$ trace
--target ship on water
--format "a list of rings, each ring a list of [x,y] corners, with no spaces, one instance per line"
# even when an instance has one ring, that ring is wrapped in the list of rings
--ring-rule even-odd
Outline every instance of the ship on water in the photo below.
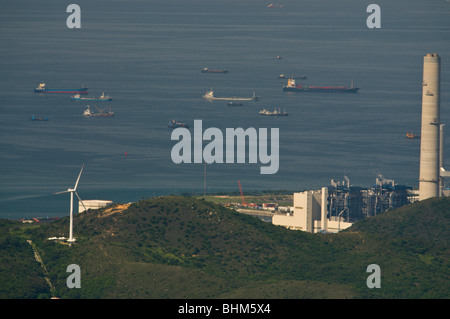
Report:
[[[283,91],[299,92],[303,92],[336,93],[357,93],[359,89],[358,87],[354,87],[352,81],[351,87],[343,86],[310,86],[298,85],[295,83],[295,79],[289,77],[287,85],[283,86]]]
[[[102,94],[99,98],[91,97],[90,98],[86,97],[81,97],[81,95],[79,93],[71,97],[72,100],[81,100],[98,101],[111,101],[112,99],[112,97],[103,93]]]
[[[306,75],[301,75],[303,76],[291,77],[293,76],[289,77],[293,79],[297,79],[306,80],[307,78],[307,76]],[[285,74],[281,74],[277,77],[280,79],[284,79],[286,78]]]
[[[227,105],[230,106],[242,106],[244,105],[240,102],[234,101],[228,101]]]
[[[45,118],[39,117],[37,117],[33,114],[31,118],[32,121],[48,121],[48,117],[43,117]]]
[[[259,112],[260,115],[269,116],[288,116],[288,114],[285,110],[283,111],[282,112],[280,108],[277,110],[275,107],[274,111],[270,111],[266,109],[264,109],[260,111]]]
[[[210,90],[203,95],[203,98],[211,101],[214,100],[218,100],[237,101],[255,101],[259,99],[259,96],[256,96],[255,92],[253,92],[253,96],[248,98],[234,97],[215,97],[214,94],[213,90]]]
[[[206,67],[205,66],[202,70],[202,73],[228,73],[228,70],[226,69],[210,69]]]
[[[182,123],[178,122],[175,120],[171,120],[170,122],[169,120],[168,127],[170,128],[174,128],[183,127],[187,128],[189,127],[186,123]]]
[[[407,132],[406,134],[406,138],[411,139],[420,139],[420,136],[416,135],[412,132]]]
[[[87,94],[88,92],[88,88],[83,86],[81,88],[75,89],[50,89],[46,88],[46,84],[43,82],[39,84],[39,86],[33,91],[36,93],[57,93],[76,94]]]
[[[86,117],[110,117],[114,116],[114,112],[111,112],[111,106],[108,112],[104,112],[104,109],[100,109],[96,107],[98,111],[98,113],[93,113],[89,105],[88,105],[86,110],[84,111],[83,115]]]

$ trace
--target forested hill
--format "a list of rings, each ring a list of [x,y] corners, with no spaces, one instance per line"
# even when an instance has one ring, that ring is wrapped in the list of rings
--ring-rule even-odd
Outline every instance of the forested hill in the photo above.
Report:
[[[119,204],[74,216],[74,234],[78,242],[71,247],[46,239],[50,237],[67,236],[69,219],[65,218],[51,223],[26,225],[17,222],[2,220],[0,224],[0,298],[49,298],[53,296],[61,298],[447,298],[450,290],[449,257],[449,223],[450,199],[433,199],[413,204],[360,221],[339,234],[313,234],[289,230],[205,201],[187,197],[160,197],[125,205]],[[68,277],[67,265],[77,264],[81,270],[81,288],[67,288]],[[367,288],[366,280],[371,274],[366,271],[370,264],[379,265],[381,288]],[[31,240],[45,267],[47,274],[35,259],[33,250],[27,240]],[[55,288],[51,292],[48,282]]]

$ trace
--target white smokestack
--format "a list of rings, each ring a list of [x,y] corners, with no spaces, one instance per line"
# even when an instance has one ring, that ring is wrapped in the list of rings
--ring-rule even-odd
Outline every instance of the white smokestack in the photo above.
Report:
[[[444,168],[444,155],[445,157],[444,150],[444,146],[445,124],[440,124],[439,147],[439,166],[440,174],[439,195],[440,197],[444,196],[443,191],[445,187],[444,176],[443,171],[445,171]]]
[[[419,193],[419,200],[424,200],[433,197],[439,196],[439,142],[440,120],[440,57],[436,53],[424,55],[423,76],[422,112],[421,135],[420,164]]]

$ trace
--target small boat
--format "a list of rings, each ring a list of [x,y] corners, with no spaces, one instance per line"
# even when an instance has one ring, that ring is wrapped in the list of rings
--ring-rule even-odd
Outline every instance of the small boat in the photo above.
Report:
[[[209,69],[206,67],[202,69],[202,73],[226,73],[229,71],[226,69]]]
[[[48,121],[48,118],[46,117],[43,118],[37,117],[33,114],[31,118],[32,121]]]
[[[259,113],[260,115],[269,116],[288,116],[288,113],[285,111],[281,111],[279,107],[277,111],[277,109],[274,109],[274,111],[270,111],[266,109],[261,110]]]
[[[226,104],[229,106],[243,106],[243,104],[239,102],[234,101],[230,101]]]
[[[290,77],[293,79],[301,79],[306,80],[307,78],[307,76],[305,75],[301,75],[303,76],[295,77]],[[280,79],[284,79],[287,77],[283,74],[281,74],[277,77]]]
[[[98,111],[98,113],[93,113],[91,110],[89,104],[83,114],[86,117],[110,117],[114,116],[114,112],[111,112],[111,106],[109,112],[104,112],[104,109],[100,109],[96,107]]]
[[[406,138],[411,139],[418,139],[421,137],[417,135],[416,135],[412,132],[407,132],[406,134]]]
[[[98,101],[111,101],[112,99],[113,98],[108,95],[105,95],[103,92],[102,95],[98,98],[90,97],[92,98],[85,97],[81,97],[80,94],[77,94],[71,97],[72,100],[81,100]]]
[[[269,8],[282,8],[286,5],[274,4],[272,3],[267,6]]]
[[[189,126],[185,123],[181,123],[174,120],[170,120],[172,121],[169,121],[168,126],[170,128],[174,128],[183,127],[188,128]]]

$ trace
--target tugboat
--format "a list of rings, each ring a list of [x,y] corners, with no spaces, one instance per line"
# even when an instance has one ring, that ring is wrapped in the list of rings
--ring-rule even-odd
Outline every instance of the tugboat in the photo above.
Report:
[[[96,107],[98,111],[98,113],[93,113],[91,110],[89,104],[83,114],[86,117],[110,117],[114,116],[114,112],[111,112],[111,106],[109,112],[104,112],[104,109],[99,109]]]
[[[353,87],[353,81],[351,87],[341,86],[312,86],[296,85],[295,80],[296,79],[290,78],[289,77],[287,85],[283,86],[283,91],[302,92],[308,92],[331,93],[357,93],[359,89],[358,87]]]
[[[187,128],[189,127],[188,125],[184,123],[180,123],[174,120],[170,120],[172,121],[169,121],[168,126],[170,128],[174,128],[183,127]]]
[[[288,113],[285,111],[281,111],[280,108],[278,110],[274,109],[274,111],[270,111],[266,109],[261,110],[259,113],[260,115],[269,116],[288,116]]]
[[[421,137],[417,135],[416,135],[412,132],[407,132],[406,134],[406,138],[411,139],[418,139]]]
[[[83,86],[81,88],[77,89],[48,89],[46,88],[46,84],[43,82],[39,84],[39,86],[33,91],[36,93],[59,93],[78,94],[87,94],[89,89]]]

